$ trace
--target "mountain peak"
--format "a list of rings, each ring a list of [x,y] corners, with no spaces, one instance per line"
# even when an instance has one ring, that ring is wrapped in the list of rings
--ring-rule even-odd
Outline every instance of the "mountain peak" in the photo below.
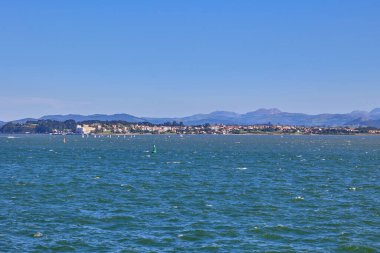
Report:
[[[370,114],[380,114],[380,108],[374,108],[374,109],[370,111]]]
[[[349,114],[357,117],[361,117],[369,115],[368,114],[368,112],[364,111],[357,110],[353,111]]]

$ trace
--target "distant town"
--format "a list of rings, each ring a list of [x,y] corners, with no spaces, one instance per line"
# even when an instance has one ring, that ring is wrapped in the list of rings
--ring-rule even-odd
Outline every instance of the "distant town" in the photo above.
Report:
[[[125,135],[148,134],[215,134],[219,135],[240,134],[287,134],[310,135],[344,135],[367,134],[380,134],[380,129],[371,127],[314,127],[267,124],[249,125],[238,125],[208,124],[189,126],[185,125],[181,122],[174,121],[161,124],[152,124],[148,122],[138,123],[132,123],[121,121],[97,121],[77,122],[73,120],[62,121],[46,120],[39,120],[37,121],[28,121],[24,123],[16,123],[10,122],[4,125],[0,129],[0,133],[7,134],[41,134],[64,135],[68,134],[91,135]]]

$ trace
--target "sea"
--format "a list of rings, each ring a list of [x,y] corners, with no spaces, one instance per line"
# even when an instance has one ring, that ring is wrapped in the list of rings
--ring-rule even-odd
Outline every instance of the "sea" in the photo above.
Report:
[[[192,135],[172,135],[96,136],[6,135],[0,135],[0,252],[380,252],[380,136],[322,136]],[[151,152],[154,144],[157,152]]]

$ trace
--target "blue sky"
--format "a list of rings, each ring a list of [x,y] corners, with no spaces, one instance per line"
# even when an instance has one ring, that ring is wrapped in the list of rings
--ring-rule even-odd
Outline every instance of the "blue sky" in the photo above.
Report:
[[[352,1],[345,0],[285,1],[281,0],[195,1],[77,1],[37,1],[5,0],[0,2],[0,121],[54,114],[130,113],[139,116],[182,116],[219,110],[245,112],[264,107],[277,107],[284,111],[312,113],[337,112],[348,112],[352,110],[369,110],[380,105],[380,0]]]

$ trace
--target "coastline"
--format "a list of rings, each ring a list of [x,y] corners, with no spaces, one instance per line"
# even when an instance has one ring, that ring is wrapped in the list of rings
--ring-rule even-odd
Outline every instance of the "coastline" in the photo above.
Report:
[[[102,138],[112,136],[112,137],[137,136],[281,136],[338,136],[380,136],[380,134],[359,133],[349,134],[305,134],[283,133],[251,133],[237,134],[233,133],[223,134],[186,134],[166,133],[162,134],[150,133],[138,133],[132,134],[134,133],[118,134],[113,133],[111,134],[61,134],[39,133],[0,133],[0,137],[8,137],[20,135],[21,136],[77,136],[100,137]]]

